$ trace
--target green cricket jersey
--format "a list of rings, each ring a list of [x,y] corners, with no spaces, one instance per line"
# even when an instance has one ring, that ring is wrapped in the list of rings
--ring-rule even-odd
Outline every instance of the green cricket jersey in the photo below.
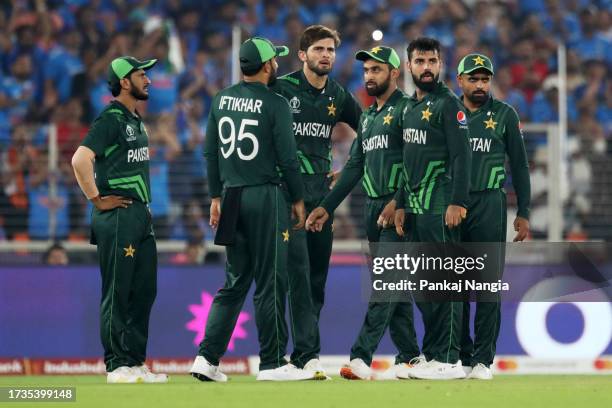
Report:
[[[379,111],[376,102],[361,115],[357,136],[352,145],[349,158],[336,185],[325,198],[321,204],[329,213],[333,212],[360,179],[367,194],[370,198],[376,198],[395,193],[402,177],[402,150],[403,146],[401,120],[403,109],[410,99],[398,88],[390,97]]]
[[[281,182],[280,169],[286,182],[293,203],[303,198],[303,188],[297,160],[296,149],[291,127],[291,113],[287,101],[281,96],[275,93],[262,83],[242,81],[221,91],[213,99],[207,126],[204,154],[207,160],[210,193],[213,198],[220,196],[223,188],[257,185],[270,183],[277,184]]]
[[[491,97],[484,105],[474,112],[467,111],[469,122],[470,143],[472,148],[471,192],[503,188],[506,177],[505,164],[506,153],[508,155],[512,176],[512,183],[517,195],[518,207],[518,215],[528,219],[530,202],[530,188],[529,167],[518,116],[515,110],[509,105]]]
[[[469,187],[471,168],[471,152],[468,135],[467,117],[460,101],[441,81],[431,93],[427,94],[421,101],[417,101],[416,94],[410,98],[410,104],[405,108],[402,121],[404,148],[403,153],[404,174],[403,191],[396,194],[399,208],[405,208],[407,212],[417,214],[443,214],[450,203],[467,208],[469,197]]]
[[[148,136],[142,119],[128,110],[124,105],[114,99],[95,120],[81,145],[90,148],[95,154],[95,162],[94,167],[96,184],[101,196],[114,194],[132,198],[145,203],[151,202],[151,197],[149,177],[149,163]]]
[[[320,90],[311,86],[304,75],[304,71],[300,70],[278,78],[272,89],[287,98],[293,114],[293,131],[296,141],[301,172],[305,174],[313,174],[328,173],[332,168],[331,132],[337,122],[344,122],[357,131],[361,107],[350,93],[333,79],[329,78],[324,88]]]

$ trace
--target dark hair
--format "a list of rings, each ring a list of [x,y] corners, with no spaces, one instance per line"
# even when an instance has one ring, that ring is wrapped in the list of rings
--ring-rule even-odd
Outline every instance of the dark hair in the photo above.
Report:
[[[265,63],[261,63],[260,65],[254,66],[243,67],[242,65],[240,68],[242,73],[246,76],[252,76],[258,73],[263,67]]]
[[[120,93],[122,88],[121,87],[120,81],[116,81],[116,82],[111,83],[110,82],[108,87],[113,97],[115,97],[119,96]]]
[[[58,242],[54,242],[43,254],[42,258],[42,262],[46,264],[48,263],[48,259],[52,252],[56,250],[66,251],[62,244]]]
[[[334,40],[335,47],[339,46],[341,42],[338,32],[322,25],[311,25],[305,29],[300,37],[299,44],[299,48],[301,51],[305,51],[314,43],[318,41],[323,39],[330,38]]]
[[[433,38],[425,37],[419,37],[409,43],[407,50],[408,58],[410,60],[412,56],[412,52],[416,50],[421,51],[433,51],[438,53],[438,55],[441,55],[441,46],[439,41]]]

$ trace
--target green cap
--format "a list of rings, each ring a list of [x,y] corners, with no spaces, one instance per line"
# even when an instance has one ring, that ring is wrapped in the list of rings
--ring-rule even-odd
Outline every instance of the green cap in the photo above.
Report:
[[[288,55],[289,51],[288,47],[284,46],[274,46],[270,40],[262,37],[253,37],[246,40],[240,47],[239,54],[240,66],[244,68],[256,67],[277,56],[284,56]]]
[[[384,46],[376,46],[368,51],[364,50],[359,51],[355,54],[355,58],[358,60],[364,61],[369,59],[373,59],[379,62],[385,63],[391,65],[393,68],[398,69],[401,63],[400,59],[396,51],[392,48]]]
[[[140,61],[133,57],[129,56],[123,56],[113,60],[109,66],[108,75],[108,81],[110,85],[117,83],[121,79],[125,77],[135,70],[142,69],[147,70],[153,67],[157,63],[157,59],[155,59]]]
[[[485,69],[493,75],[494,73],[493,66],[491,60],[486,56],[482,54],[472,53],[474,54],[469,54],[462,59],[459,64],[457,70],[458,75],[467,74],[471,73],[479,69]]]

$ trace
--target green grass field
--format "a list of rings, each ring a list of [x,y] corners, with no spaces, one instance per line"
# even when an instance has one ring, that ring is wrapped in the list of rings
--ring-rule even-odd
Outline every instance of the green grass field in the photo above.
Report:
[[[612,379],[606,376],[498,376],[492,381],[461,380],[440,382],[415,380],[379,382],[348,381],[337,377],[330,381],[287,383],[259,383],[251,376],[233,376],[228,384],[201,383],[188,376],[173,376],[169,384],[106,385],[104,376],[90,376],[0,377],[0,387],[15,386],[76,386],[76,403],[53,403],[45,406],[88,407],[207,407],[246,407],[250,408],[269,407],[305,408],[342,407],[393,408],[455,407],[521,408],[528,407],[575,408],[612,407]],[[36,403],[24,403],[12,404],[0,403],[4,406],[12,405],[17,407],[34,406],[41,407]]]

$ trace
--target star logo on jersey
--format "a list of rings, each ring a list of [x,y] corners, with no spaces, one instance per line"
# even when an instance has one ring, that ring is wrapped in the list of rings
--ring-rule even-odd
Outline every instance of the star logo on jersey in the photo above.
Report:
[[[129,246],[127,248],[123,248],[123,249],[125,252],[125,257],[130,257],[134,258],[135,251],[135,247],[134,249],[130,243]]]
[[[364,128],[365,129],[367,125],[368,121],[368,120],[367,116],[362,123],[362,128]]]
[[[336,107],[332,101],[331,104],[327,106],[328,112],[328,116],[335,116],[336,114]]]
[[[283,238],[283,242],[287,242],[289,241],[289,237],[290,235],[288,229],[283,232],[282,233]]]
[[[491,129],[495,130],[497,124],[498,123],[494,121],[492,117],[490,117],[489,120],[483,122],[486,126],[485,130],[486,129]]]
[[[485,60],[480,56],[476,56],[473,60],[476,65],[484,66],[484,64]]]
[[[422,112],[422,120],[425,120],[429,122],[430,118],[430,117],[433,113],[429,110],[429,107],[427,107],[427,109],[423,111]]]
[[[387,113],[387,115],[383,117],[383,124],[386,125],[390,125],[393,117],[390,113]]]
[[[374,47],[369,51],[374,54],[375,54],[380,51],[382,50],[382,48],[378,46]]]

